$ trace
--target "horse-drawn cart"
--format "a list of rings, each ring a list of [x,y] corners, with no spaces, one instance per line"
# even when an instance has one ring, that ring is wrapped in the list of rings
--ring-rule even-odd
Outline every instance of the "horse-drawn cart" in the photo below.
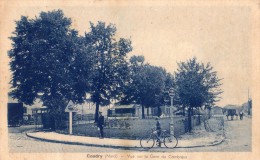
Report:
[[[225,106],[222,110],[224,115],[225,114],[226,114],[227,120],[234,120],[234,118],[235,116],[237,120],[238,119],[239,111],[240,110],[239,106],[233,105],[229,105]]]
[[[238,118],[237,110],[235,109],[227,109],[227,113],[226,116],[228,121],[230,116],[232,121],[233,120],[235,115],[237,120]]]

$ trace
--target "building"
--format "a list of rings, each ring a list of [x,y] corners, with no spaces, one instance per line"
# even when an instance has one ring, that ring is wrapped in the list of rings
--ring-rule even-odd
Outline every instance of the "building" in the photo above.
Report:
[[[87,120],[94,120],[94,118],[96,110],[96,104],[94,103],[89,99],[87,100],[86,101],[86,102],[82,104],[78,104],[76,105],[78,112],[76,112],[76,115],[80,118],[78,119]],[[114,105],[113,104],[106,106],[101,106],[100,104],[99,109],[99,111],[103,113],[101,114],[105,117],[107,117],[108,109],[112,107]]]
[[[141,107],[138,105],[134,104],[130,104],[128,105],[116,105],[111,108],[107,110],[107,117],[110,118],[139,118],[140,114],[141,114],[139,108]]]
[[[223,115],[223,111],[221,107],[217,106],[215,106],[211,108],[211,115]]]
[[[35,104],[29,105],[23,104],[24,108],[24,115],[32,115],[33,111],[31,111],[35,108],[41,108],[43,107],[43,103],[39,100],[41,99],[36,99],[34,103]],[[8,96],[8,103],[19,103],[17,99],[13,99],[12,97]]]
[[[21,124],[22,123],[24,110],[23,103],[8,103],[8,126],[20,126]]]
[[[109,109],[108,108],[107,114],[108,118],[133,118],[137,118],[141,119],[142,117],[142,108],[140,105],[136,104],[130,104],[128,105],[115,105]],[[158,116],[158,107],[152,107],[154,108],[148,107],[150,108],[144,108],[144,112],[145,118],[153,118]],[[160,107],[161,117],[170,117],[170,106],[162,106]],[[175,106],[173,110],[173,111],[177,110]]]

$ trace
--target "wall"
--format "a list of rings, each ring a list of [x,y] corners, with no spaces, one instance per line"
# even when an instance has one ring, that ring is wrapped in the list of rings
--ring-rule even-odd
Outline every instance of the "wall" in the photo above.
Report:
[[[155,128],[156,124],[156,120],[154,119],[131,119],[127,120],[110,120],[106,122],[106,126],[104,130],[105,137],[113,138],[138,139],[151,133],[151,128]],[[97,128],[97,127],[92,124],[81,124],[77,125],[73,125],[73,131],[75,134],[88,136],[95,137],[99,136],[99,132]],[[177,137],[187,132],[187,124],[188,122],[186,117],[177,116],[179,117],[174,117],[174,133]],[[162,130],[167,130],[167,133],[169,133],[169,127],[171,119],[169,118],[165,118],[160,120]],[[194,116],[192,119],[192,126],[198,125],[199,121],[198,116]],[[201,118],[201,122],[202,122],[204,118],[202,115]]]

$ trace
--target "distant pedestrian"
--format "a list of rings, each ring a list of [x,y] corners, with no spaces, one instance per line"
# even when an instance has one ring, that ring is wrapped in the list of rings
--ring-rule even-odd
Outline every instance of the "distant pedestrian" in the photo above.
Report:
[[[243,120],[243,114],[242,110],[239,114],[240,118],[240,120]]]
[[[104,115],[103,117],[102,112],[99,112],[98,125],[97,123],[100,133],[100,138],[104,138],[104,134],[103,130],[104,126]]]

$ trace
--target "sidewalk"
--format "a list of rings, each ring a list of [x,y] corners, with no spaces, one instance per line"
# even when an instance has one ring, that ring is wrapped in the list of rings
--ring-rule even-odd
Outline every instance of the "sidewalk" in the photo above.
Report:
[[[28,132],[25,134],[29,137],[45,141],[61,143],[69,144],[73,144],[91,146],[101,147],[120,148],[128,149],[135,148],[140,148],[140,141],[138,140],[132,140],[120,139],[108,138],[100,139],[96,137],[90,137],[71,135],[61,134],[54,132]],[[225,137],[221,134],[219,134],[215,132],[202,132],[198,134],[190,133],[189,133],[182,135],[181,138],[178,138],[178,144],[177,148],[184,148],[203,147],[217,145],[223,142]]]

